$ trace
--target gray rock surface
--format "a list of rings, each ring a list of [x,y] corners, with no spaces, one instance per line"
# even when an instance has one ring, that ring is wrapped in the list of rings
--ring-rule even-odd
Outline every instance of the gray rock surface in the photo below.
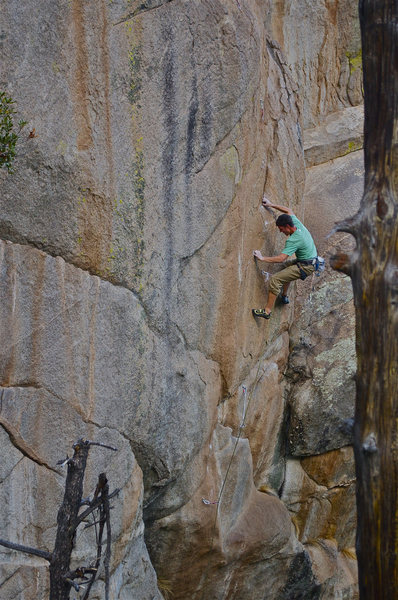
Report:
[[[364,114],[363,105],[347,108],[327,116],[320,126],[305,131],[305,138],[304,147],[306,164],[307,168],[327,162],[341,156],[345,156],[363,147],[363,126]]]

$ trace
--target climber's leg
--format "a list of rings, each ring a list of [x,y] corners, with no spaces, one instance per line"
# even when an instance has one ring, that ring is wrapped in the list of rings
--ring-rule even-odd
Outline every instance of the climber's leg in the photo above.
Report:
[[[270,314],[272,310],[275,303],[276,297],[276,295],[271,292],[269,292],[268,297],[267,304],[265,308],[265,311],[269,314]]]

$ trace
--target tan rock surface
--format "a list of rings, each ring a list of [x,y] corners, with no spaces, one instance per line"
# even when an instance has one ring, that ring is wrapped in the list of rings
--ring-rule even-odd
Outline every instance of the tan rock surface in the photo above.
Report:
[[[221,404],[219,408],[219,419],[221,423],[231,426],[237,434],[243,424],[241,435],[249,440],[253,464],[254,481],[257,489],[269,489],[277,493],[284,479],[283,425],[285,409],[284,390],[282,374],[286,367],[288,358],[289,341],[287,333],[282,333],[268,348],[258,365],[254,367],[235,394],[229,399]]]
[[[0,330],[1,436],[7,451],[0,462],[1,528],[7,537],[51,549],[63,479],[53,467],[81,434],[119,446],[116,457],[96,452],[89,465],[87,487],[91,491],[98,471],[105,468],[113,485],[123,488],[113,511],[112,598],[125,600],[161,598],[156,577],[166,597],[169,586],[177,598],[254,600],[356,596],[355,579],[347,550],[352,541],[352,495],[343,485],[345,460],[336,460],[336,472],[327,452],[349,442],[338,427],[345,414],[352,416],[352,330],[341,326],[341,315],[352,317],[348,281],[329,274],[311,295],[306,281],[288,307],[277,306],[270,322],[255,322],[250,308],[263,305],[267,286],[251,255],[255,247],[277,254],[283,242],[274,225],[274,214],[259,207],[263,192],[303,214],[321,249],[331,222],[355,206],[362,174],[352,170],[353,155],[309,169],[306,191],[302,123],[313,126],[334,111],[360,102],[360,71],[349,70],[358,46],[352,0],[337,4],[245,2],[234,0],[155,0],[84,3],[39,0],[34,6],[11,0],[1,9],[4,21],[2,80],[36,135],[22,143],[12,178],[1,170],[0,223]],[[2,595],[35,600],[49,584],[42,562],[4,550],[0,553]],[[322,154],[332,157],[341,129],[333,119],[324,126],[338,133],[324,143]],[[305,459],[288,457],[286,473],[286,446],[296,417],[305,435],[290,442],[290,451]],[[327,535],[332,523],[338,550],[327,537],[319,557],[310,536]],[[334,426],[326,442],[323,427],[326,417]],[[216,501],[223,489],[220,505],[204,505],[202,498]],[[297,518],[299,540],[286,505]],[[322,512],[310,498],[311,492],[321,499]],[[89,541],[83,537],[80,552],[87,554]],[[104,595],[100,582],[93,597]],[[45,507],[38,491],[45,490]]]
[[[293,0],[283,0],[279,2],[269,2],[267,10],[273,36],[283,49],[288,64],[299,87],[302,104],[302,112],[305,129],[316,126],[327,116],[348,106],[356,106],[362,103],[362,94],[361,85],[362,81],[361,48],[359,24],[357,17],[357,4],[355,0],[332,1],[324,0],[315,3],[310,0],[297,1]]]
[[[282,564],[286,571],[300,547],[294,539],[291,521],[285,507],[276,497],[256,491],[253,482],[250,447],[247,440],[234,440],[226,428],[218,426],[211,442],[213,453],[207,465],[207,475],[194,497],[179,511],[155,523],[149,531],[149,543],[153,549],[152,557],[160,577],[168,578],[173,597],[199,599],[210,594],[214,599],[241,598],[249,594],[257,600],[264,597],[264,585],[254,584],[259,577],[269,577],[275,567]],[[266,586],[267,592],[275,597],[283,597],[284,580],[270,579]],[[169,548],[177,545],[179,549],[178,553],[170,554],[166,564],[162,559],[164,547]],[[222,488],[221,504],[204,504],[203,499],[213,503],[218,497]],[[225,481],[225,475],[229,469],[228,477]]]
[[[355,553],[355,524],[356,520],[355,497],[355,477],[352,448],[348,447],[321,455],[300,460],[291,460],[287,462],[285,483],[282,496],[292,514],[297,534],[310,556],[316,581],[322,585],[322,598],[338,597],[338,590],[345,589],[345,597],[352,598],[357,596]]]
[[[354,549],[343,552],[338,552],[334,542],[329,540],[323,540],[313,544],[307,544],[306,548],[311,558],[315,575],[318,581],[323,583],[323,591],[319,597],[326,600],[330,598],[359,598],[357,579],[357,568]]]

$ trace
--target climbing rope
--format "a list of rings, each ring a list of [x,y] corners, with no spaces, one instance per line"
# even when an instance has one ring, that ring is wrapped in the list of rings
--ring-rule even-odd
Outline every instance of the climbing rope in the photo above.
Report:
[[[242,385],[243,393],[243,417],[239,427],[237,436],[220,490],[217,500],[212,501],[202,497],[202,502],[207,506],[216,505],[216,509],[215,513],[210,542],[210,549],[209,556],[205,570],[199,583],[201,592],[200,600],[203,600],[205,592],[204,585],[206,581],[210,567],[211,556],[216,532],[217,521],[219,513],[221,501],[228,477],[237,448],[242,435],[253,394],[253,391],[256,387],[260,379],[259,375],[261,366],[260,360],[259,363],[255,379],[250,391],[249,397],[247,400],[247,387]],[[271,275],[268,272],[264,271],[260,271],[266,283]],[[316,267],[321,273],[324,269],[324,260],[322,259],[322,264]],[[319,276],[320,272],[315,274]]]
[[[244,422],[246,411],[246,406],[247,392],[247,388],[246,386],[242,386],[243,391],[244,395],[243,400],[243,419],[241,424],[241,428],[244,428],[245,426]]]
[[[260,360],[253,386],[251,388],[248,400],[247,399],[247,386],[242,386],[244,396],[243,397],[243,417],[238,432],[234,446],[219,493],[217,500],[212,501],[202,498],[202,502],[207,506],[216,505],[215,516],[211,534],[210,549],[212,550],[215,537],[217,522],[221,500],[232,464],[237,448],[239,442],[241,438],[243,429],[244,429],[247,415],[253,395],[253,391],[256,387],[260,379],[259,375],[261,366]],[[202,592],[200,600],[202,600],[204,592],[204,582],[206,581],[208,573],[210,567],[211,553],[209,553],[209,557],[204,574],[201,580],[200,584]]]
[[[245,423],[246,415],[249,403],[246,404],[247,400],[247,387],[242,385],[243,393],[243,418],[239,427],[238,434],[232,454],[228,466],[221,488],[217,501],[212,501],[202,498],[202,502],[206,505],[219,504],[226,482],[228,475],[237,446],[240,440],[242,431],[245,427]],[[260,364],[257,373],[258,374],[260,368]],[[249,401],[250,403],[251,395],[250,394]],[[258,381],[255,382],[258,383]]]

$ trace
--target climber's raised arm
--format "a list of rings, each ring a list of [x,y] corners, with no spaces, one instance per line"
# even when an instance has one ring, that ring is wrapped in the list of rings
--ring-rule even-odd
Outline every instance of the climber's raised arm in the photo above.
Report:
[[[267,208],[272,208],[277,210],[285,214],[292,215],[294,214],[292,210],[289,208],[281,205],[273,204],[264,194],[262,201],[262,205]]]

